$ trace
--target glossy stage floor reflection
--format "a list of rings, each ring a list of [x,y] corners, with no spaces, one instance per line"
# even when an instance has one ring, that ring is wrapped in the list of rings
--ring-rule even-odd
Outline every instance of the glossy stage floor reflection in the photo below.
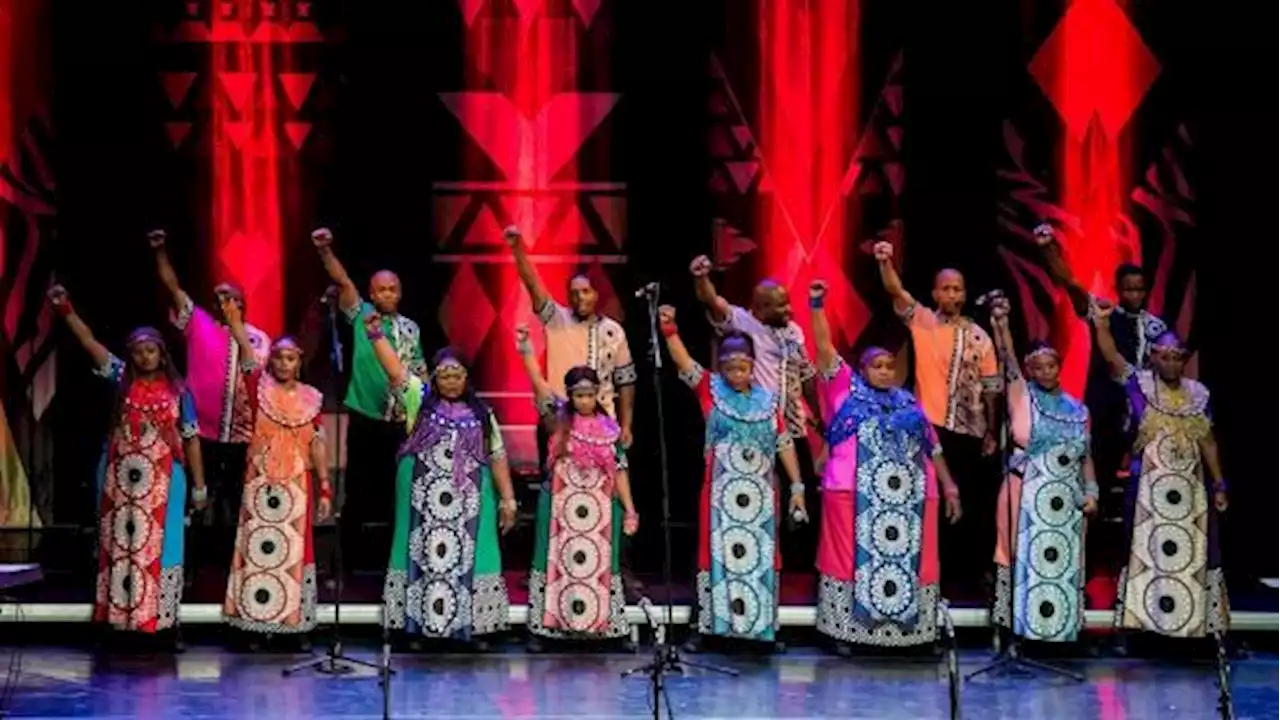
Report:
[[[72,718],[380,718],[383,699],[375,677],[362,673],[334,679],[308,673],[283,680],[279,670],[295,657],[237,655],[215,649],[196,648],[181,656],[130,657],[99,661],[79,650],[29,649],[23,653],[21,676],[10,704],[11,717]],[[488,656],[396,656],[391,698],[393,718],[650,718],[645,678],[620,679],[619,672],[643,661],[646,655],[528,656],[513,654]],[[698,657],[739,669],[739,679],[699,673],[670,681],[670,701],[676,718],[908,718],[919,720],[948,717],[947,681],[941,666],[928,661],[858,659],[852,662],[798,649],[777,659]],[[963,687],[963,717],[977,720],[1095,718],[1104,720],[1214,718],[1216,695],[1213,668],[1207,664],[1158,664],[1134,660],[1095,660],[1072,665],[1089,677],[1085,684],[1040,677],[978,679]],[[1233,683],[1237,718],[1276,718],[1279,694],[1276,657],[1271,654],[1236,663]],[[986,657],[975,653],[963,656],[962,671],[976,668]]]

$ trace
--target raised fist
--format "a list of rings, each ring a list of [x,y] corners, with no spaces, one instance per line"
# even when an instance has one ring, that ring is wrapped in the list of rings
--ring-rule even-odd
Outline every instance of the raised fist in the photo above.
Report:
[[[674,307],[669,305],[663,305],[658,308],[659,323],[665,326],[674,325],[676,318],[676,311]]]
[[[1047,223],[1042,223],[1033,229],[1033,235],[1038,246],[1043,247],[1053,243],[1055,238],[1053,227]]]
[[[1091,311],[1096,320],[1107,320],[1115,309],[1115,305],[1105,299],[1094,297],[1091,302]]]
[[[705,255],[700,255],[691,262],[689,269],[692,275],[697,278],[705,277],[709,274],[712,268],[712,261]]]
[[[228,325],[234,327],[238,325],[242,322],[242,312],[239,304],[231,295],[220,295],[218,299],[221,312]]]
[[[316,248],[323,248],[331,245],[334,238],[332,232],[327,228],[318,228],[312,232],[311,237],[313,244]]]
[[[148,243],[152,249],[160,249],[164,247],[167,239],[167,235],[165,231],[160,229],[150,231],[147,235]]]
[[[506,227],[503,234],[504,240],[509,247],[514,247],[516,243],[520,240],[522,236],[519,228],[513,224]]]
[[[883,263],[891,261],[894,255],[894,249],[892,243],[886,241],[882,241],[876,243],[873,247],[873,255],[877,261]]]
[[[1007,297],[1001,296],[992,299],[990,303],[990,313],[993,321],[1001,321],[1007,318],[1011,310],[1011,305]]]
[[[828,290],[827,285],[824,280],[816,279],[809,283],[809,297],[812,299],[820,299],[825,298]]]
[[[64,306],[70,303],[69,295],[66,289],[63,285],[58,284],[50,287],[46,294],[49,304],[56,309]]]

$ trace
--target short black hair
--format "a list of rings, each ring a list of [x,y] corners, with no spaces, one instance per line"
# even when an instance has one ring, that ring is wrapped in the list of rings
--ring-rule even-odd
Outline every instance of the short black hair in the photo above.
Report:
[[[586,279],[593,289],[595,288],[594,282],[590,276],[588,267],[584,266],[578,266],[572,271],[566,280],[566,291],[568,291],[575,279],[580,278]]]
[[[1145,281],[1145,273],[1141,267],[1135,264],[1126,262],[1121,264],[1116,268],[1114,276],[1114,285],[1118,289],[1124,279],[1131,276],[1136,276],[1140,277]]]

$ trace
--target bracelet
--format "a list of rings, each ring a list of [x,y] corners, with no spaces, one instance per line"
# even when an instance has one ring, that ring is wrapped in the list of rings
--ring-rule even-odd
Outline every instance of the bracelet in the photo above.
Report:
[[[517,511],[519,507],[518,501],[514,498],[507,498],[501,500],[499,504],[499,509],[508,509],[513,512]]]
[[[371,342],[375,342],[385,337],[384,333],[380,330],[367,330],[366,334],[368,338]]]
[[[319,493],[321,498],[332,498],[332,487],[328,479],[321,479],[319,482]]]
[[[206,485],[201,485],[192,488],[192,499],[196,502],[202,502],[206,500],[208,496],[208,489]]]
[[[54,306],[54,310],[57,315],[62,318],[68,317],[74,313],[74,309],[70,300],[66,300],[65,302]]]
[[[660,328],[662,335],[666,338],[670,338],[678,333],[678,328],[675,323],[668,323],[666,324],[662,324]]]
[[[790,486],[790,492],[792,496],[799,495],[803,495],[805,492],[805,485],[801,482],[793,482]]]
[[[1215,493],[1226,493],[1228,489],[1227,481],[1223,478],[1220,478],[1213,482],[1213,489]]]
[[[532,344],[527,337],[517,342],[517,351],[522,355],[531,355],[534,351]]]
[[[624,519],[634,519],[632,518],[639,519],[639,513],[634,510],[630,511],[624,511]]]
[[[816,310],[820,310],[824,308],[825,302],[825,297],[809,297],[809,308]]]

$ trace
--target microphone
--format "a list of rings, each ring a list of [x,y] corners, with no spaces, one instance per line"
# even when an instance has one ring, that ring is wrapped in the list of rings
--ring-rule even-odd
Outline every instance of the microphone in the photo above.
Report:
[[[634,292],[634,298],[650,297],[656,295],[659,289],[659,282],[649,282]]]
[[[320,298],[320,303],[327,306],[333,304],[337,299],[340,291],[337,285],[329,285]]]
[[[974,303],[978,306],[984,306],[994,300],[1005,297],[1005,292],[1001,289],[993,289],[975,299]]]

